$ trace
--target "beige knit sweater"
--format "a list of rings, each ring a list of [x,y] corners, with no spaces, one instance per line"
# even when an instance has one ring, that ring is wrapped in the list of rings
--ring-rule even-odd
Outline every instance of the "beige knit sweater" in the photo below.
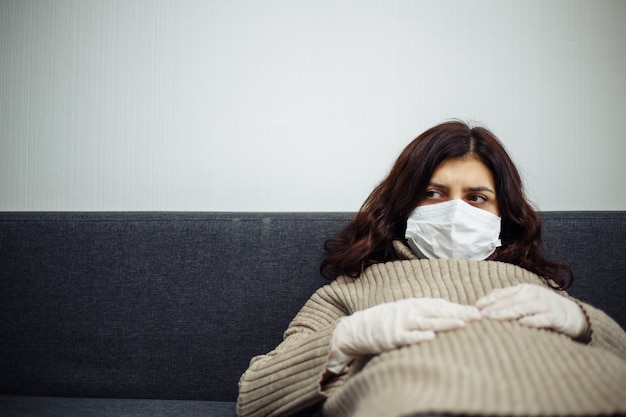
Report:
[[[240,379],[237,412],[240,416],[268,416],[289,415],[324,400],[324,415],[330,417],[397,417],[426,412],[488,415],[547,416],[593,415],[626,412],[626,334],[618,324],[601,311],[587,304],[580,303],[588,316],[592,331],[591,339],[583,343],[552,331],[523,327],[514,321],[507,322],[484,320],[469,323],[461,329],[438,333],[435,339],[355,361],[345,374],[322,381],[328,359],[330,340],[337,320],[356,311],[380,304],[410,297],[435,297],[470,305],[493,289],[525,283],[547,286],[534,274],[511,264],[484,261],[416,260],[408,248],[397,246],[410,259],[374,265],[356,279],[341,277],[316,291],[290,324],[280,345],[270,353],[253,358],[248,369]]]

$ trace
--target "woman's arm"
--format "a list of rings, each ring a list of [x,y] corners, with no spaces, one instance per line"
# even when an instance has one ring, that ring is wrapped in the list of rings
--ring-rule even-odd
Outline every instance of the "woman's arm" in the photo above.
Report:
[[[292,321],[285,333],[283,342],[275,349],[268,354],[255,357],[251,360],[249,368],[242,376],[239,383],[239,395],[237,403],[237,412],[239,416],[261,416],[288,415],[311,406],[325,399],[328,395],[323,391],[341,382],[343,376],[335,376],[326,372],[330,342],[337,320],[346,314],[345,309],[338,300],[332,284],[317,291],[308,301]]]
[[[599,347],[611,351],[626,361],[626,334],[619,324],[603,311],[588,304],[580,301],[576,301],[581,307],[588,319],[590,330],[590,336],[589,345]]]
[[[516,286],[497,289],[478,300],[476,304],[485,318],[499,320],[516,320],[521,324],[531,327],[548,328],[567,335],[577,341],[609,350],[626,360],[626,333],[615,321],[602,311],[588,304],[582,302],[570,296],[566,293],[559,293],[552,289],[532,284],[521,284]]]

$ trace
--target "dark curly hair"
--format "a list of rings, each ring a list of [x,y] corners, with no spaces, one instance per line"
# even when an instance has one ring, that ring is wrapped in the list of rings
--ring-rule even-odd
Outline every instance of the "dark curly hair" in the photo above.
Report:
[[[541,230],[541,219],[538,213],[526,200],[520,175],[503,146],[493,133],[482,127],[471,127],[460,121],[449,121],[431,128],[412,141],[401,153],[388,175],[371,193],[353,220],[344,227],[339,234],[325,242],[326,256],[321,265],[322,276],[332,279],[341,274],[357,278],[371,264],[400,259],[391,242],[398,239],[403,240],[408,217],[422,199],[434,171],[445,160],[470,154],[480,159],[493,174],[501,219],[501,245],[488,259],[514,264],[524,268],[544,278],[555,288],[566,289],[572,284],[573,276],[570,267],[548,260],[540,250]]]

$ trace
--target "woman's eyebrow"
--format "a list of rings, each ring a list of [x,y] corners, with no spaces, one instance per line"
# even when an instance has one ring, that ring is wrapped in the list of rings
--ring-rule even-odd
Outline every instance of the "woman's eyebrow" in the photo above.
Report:
[[[431,182],[427,185],[430,187],[432,187],[440,189],[445,191],[449,190],[449,187],[443,184],[432,182]]]
[[[490,188],[485,186],[479,186],[477,187],[470,187],[464,188],[464,191],[469,192],[488,192],[494,194],[496,193]]]
[[[487,192],[491,193],[495,195],[495,191],[494,191],[490,188],[486,186],[477,186],[475,187],[467,187],[462,190],[465,192]],[[428,186],[431,187],[443,190],[444,191],[449,191],[450,187],[446,185],[434,182],[430,182]]]

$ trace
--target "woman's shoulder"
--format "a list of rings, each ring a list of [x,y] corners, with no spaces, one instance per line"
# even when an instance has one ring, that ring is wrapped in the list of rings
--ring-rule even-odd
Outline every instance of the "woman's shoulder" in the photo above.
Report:
[[[358,278],[349,280],[354,281],[364,280],[369,281],[392,281],[415,280],[426,282],[433,281],[442,285],[457,285],[471,286],[478,285],[497,288],[524,283],[531,283],[545,286],[549,286],[545,279],[528,270],[516,265],[499,261],[475,260],[431,259],[400,259],[372,265],[365,270]]]

